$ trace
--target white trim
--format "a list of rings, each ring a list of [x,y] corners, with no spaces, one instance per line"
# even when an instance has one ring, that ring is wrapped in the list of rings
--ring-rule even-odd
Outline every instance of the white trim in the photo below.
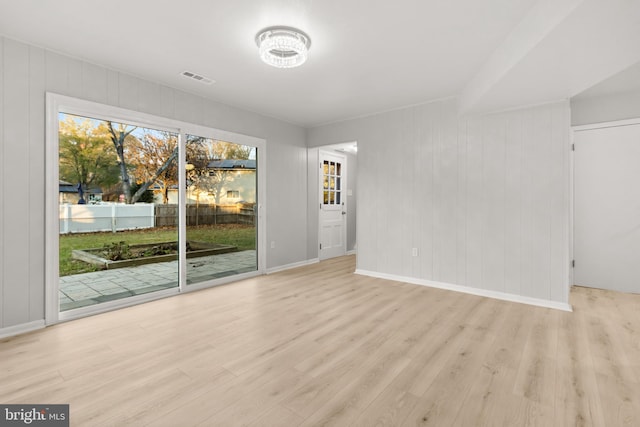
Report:
[[[92,305],[64,311],[59,313],[59,318],[58,322],[68,321],[111,311],[148,302],[159,299],[177,295],[180,293],[178,287],[176,287],[160,291],[157,291],[116,300]]]
[[[574,154],[572,147],[574,141],[572,129],[568,129],[563,154],[566,155],[566,169],[564,172],[566,197],[565,202],[565,208],[563,211],[563,220],[567,241],[564,247],[563,252],[565,265],[563,269],[564,275],[563,287],[564,293],[564,297],[568,304],[571,299],[571,287],[573,283],[573,270],[572,261],[574,256],[573,249],[573,184],[574,162]],[[571,110],[570,105],[563,108],[566,122],[570,123]]]
[[[640,118],[636,118],[634,119],[630,119],[598,123],[583,125],[572,126],[572,131],[582,131],[598,129],[613,127],[625,126],[636,125],[640,125]]]
[[[266,171],[267,153],[267,144],[265,139],[261,141],[255,141],[252,145],[256,147],[257,173],[257,210],[256,214],[258,215],[257,222],[257,246],[256,244],[258,266],[257,267],[258,273],[262,274],[266,274],[267,268],[267,236],[266,232],[267,228],[267,200],[266,196],[267,186],[267,175]]]
[[[178,228],[177,226],[179,248],[186,248],[186,191],[178,191]],[[186,143],[187,139],[186,134],[183,129],[178,135],[178,145],[179,149],[178,162],[178,189],[186,189]],[[186,257],[181,253],[178,260],[179,265],[178,270],[178,281],[180,293],[186,290],[187,276],[187,262]]]
[[[39,320],[37,321],[30,322],[4,328],[0,328],[0,339],[6,338],[45,328],[45,324],[44,320]]]
[[[111,105],[94,102],[49,92],[47,92],[47,99],[50,99],[56,108],[55,113],[55,118],[58,119],[58,112],[62,110],[66,113],[76,115],[124,123],[141,127],[151,127],[154,129],[166,131],[174,133],[179,133],[185,122],[160,116],[140,112]]]
[[[315,264],[320,262],[319,258],[316,258],[303,261],[293,263],[280,266],[269,268],[266,270],[266,274],[272,274],[278,272],[287,270],[304,266]]]
[[[408,283],[435,288],[458,292],[501,300],[554,309],[571,312],[573,311],[570,304],[535,298],[507,293],[464,286],[447,283],[407,277],[358,269],[356,269],[355,274],[384,279]]]
[[[357,254],[357,250],[355,249],[349,251],[348,252],[347,250],[346,255],[355,255]]]
[[[183,132],[187,134],[234,143],[243,145],[252,146],[264,149],[265,139],[247,135],[200,125],[186,122],[177,122],[181,127]]]
[[[575,137],[575,129],[572,128],[571,131],[569,145],[570,143],[569,156],[569,192],[568,233],[569,244],[568,253],[569,257],[568,262],[570,263],[567,276],[568,284],[567,291],[568,299],[570,294],[571,288],[574,284],[574,268],[573,264],[575,260],[575,250],[574,246],[575,232],[574,228],[575,224],[575,202],[574,198],[575,188]]]
[[[58,116],[60,97],[47,92],[46,97],[45,164],[45,271],[45,323],[48,325],[58,322],[59,306],[59,252],[58,248],[59,234],[59,202],[58,139],[58,129],[59,123]]]
[[[245,273],[236,274],[223,277],[202,282],[195,283],[191,284],[186,284],[183,292],[190,292],[197,291],[223,285],[234,283],[243,280],[259,276],[264,274],[257,270],[253,270]]]

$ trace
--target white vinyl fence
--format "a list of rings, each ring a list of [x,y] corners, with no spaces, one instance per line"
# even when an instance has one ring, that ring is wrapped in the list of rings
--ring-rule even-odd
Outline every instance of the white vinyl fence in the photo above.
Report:
[[[132,205],[112,203],[114,204],[84,205],[80,205],[64,204],[59,206],[60,234],[108,231],[116,231],[146,228],[153,228],[155,224],[154,204],[139,203]]]

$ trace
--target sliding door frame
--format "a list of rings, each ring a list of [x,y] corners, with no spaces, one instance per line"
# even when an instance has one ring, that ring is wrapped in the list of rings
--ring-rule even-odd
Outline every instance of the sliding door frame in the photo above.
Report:
[[[256,241],[257,263],[257,274],[266,274],[266,219],[264,205],[266,197],[266,145],[265,140],[258,138],[194,124],[184,123],[180,137],[182,143],[180,153],[180,179],[185,180],[186,149],[187,135],[190,135],[242,145],[256,147],[257,183],[256,201],[257,229]],[[186,257],[180,257],[180,277],[181,291],[185,292],[197,290],[246,278],[253,277],[257,275],[254,271],[202,282],[187,285]],[[180,247],[185,247],[187,230],[186,225],[186,212],[182,212],[180,216],[181,226],[179,235]],[[181,191],[179,206],[181,210],[186,210],[186,191]],[[181,190],[186,188],[186,182],[180,181]]]
[[[263,139],[117,107],[52,93],[46,93],[46,149],[45,174],[46,178],[45,195],[45,321],[47,325],[138,304],[157,299],[219,285],[266,273],[266,217],[265,213],[266,187],[266,141]],[[225,277],[186,286],[186,252],[180,251],[179,257],[179,287],[62,312],[59,309],[59,157],[59,116],[60,112],[70,114],[146,127],[178,134],[179,154],[178,167],[179,203],[178,236],[180,248],[184,248],[186,241],[186,193],[185,154],[186,134],[195,135],[228,142],[256,147],[257,173],[257,234],[256,238],[257,266],[255,271]]]

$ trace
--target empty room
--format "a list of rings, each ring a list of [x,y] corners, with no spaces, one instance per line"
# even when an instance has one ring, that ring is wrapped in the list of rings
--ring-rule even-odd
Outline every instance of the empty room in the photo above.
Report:
[[[115,426],[632,426],[640,424],[640,73],[640,2],[633,0],[368,0],[194,0],[185,2],[0,0],[0,425]]]

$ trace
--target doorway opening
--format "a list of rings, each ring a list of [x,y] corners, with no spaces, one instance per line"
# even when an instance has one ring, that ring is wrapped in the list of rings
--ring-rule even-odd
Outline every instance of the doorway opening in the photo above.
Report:
[[[355,253],[357,249],[356,236],[356,206],[355,192],[357,161],[357,143],[353,142],[319,147],[318,152],[318,200],[318,258],[322,260]]]
[[[637,257],[640,252],[640,187],[636,184],[640,178],[640,119],[573,127],[574,146],[573,161],[573,284],[583,286],[632,293],[640,293],[640,264]]]

